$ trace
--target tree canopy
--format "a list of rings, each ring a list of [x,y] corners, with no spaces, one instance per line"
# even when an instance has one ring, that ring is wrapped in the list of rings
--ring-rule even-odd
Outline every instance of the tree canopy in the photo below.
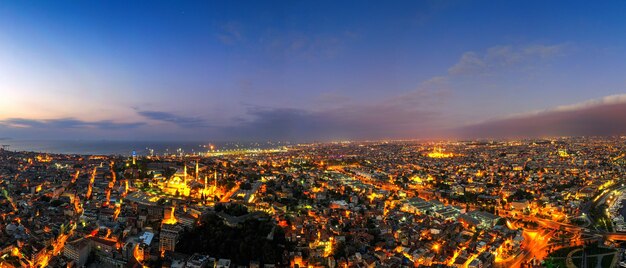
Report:
[[[184,233],[177,247],[177,251],[188,254],[199,253],[222,258],[228,258],[239,264],[246,265],[252,260],[260,261],[263,264],[281,264],[282,260],[282,255],[286,245],[284,231],[270,221],[266,221],[254,219],[250,219],[244,222],[238,227],[233,227],[227,226],[217,214],[207,214],[201,221],[201,225],[190,231]],[[268,239],[270,232],[273,232],[272,239]]]

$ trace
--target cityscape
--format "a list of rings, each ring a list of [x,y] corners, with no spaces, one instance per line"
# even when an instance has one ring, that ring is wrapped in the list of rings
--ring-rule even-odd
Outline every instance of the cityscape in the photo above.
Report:
[[[626,268],[626,1],[361,0],[179,0],[91,0],[0,0],[0,268],[286,268],[399,268],[422,267],[481,268]]]
[[[567,138],[509,141],[424,142],[406,141],[348,142],[297,144],[269,149],[220,150],[212,146],[206,152],[190,154],[183,151],[171,154],[118,156],[55,154],[11,151],[7,148],[0,151],[2,186],[2,264],[6,267],[81,267],[90,263],[102,267],[402,267],[528,267],[532,266],[565,267],[588,265],[614,268],[624,258],[626,181],[623,176],[626,166],[626,137],[607,138]]]

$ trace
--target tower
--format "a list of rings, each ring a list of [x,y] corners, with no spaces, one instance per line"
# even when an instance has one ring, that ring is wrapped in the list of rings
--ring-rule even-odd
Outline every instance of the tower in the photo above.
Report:
[[[195,180],[197,181],[199,177],[198,178],[199,174],[199,165],[198,160],[196,160],[195,171]]]
[[[184,170],[183,173],[184,171],[183,179],[185,185],[187,181],[187,167],[185,162],[184,166]]]

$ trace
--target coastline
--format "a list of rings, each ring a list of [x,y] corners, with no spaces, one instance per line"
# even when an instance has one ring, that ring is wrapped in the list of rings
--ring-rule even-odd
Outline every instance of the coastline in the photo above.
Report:
[[[27,140],[5,139],[0,142],[3,145],[10,145],[6,150],[13,151],[25,151],[42,153],[65,154],[94,155],[114,155],[131,156],[134,150],[137,155],[148,155],[152,154],[156,155],[177,153],[182,152],[191,154],[207,152],[212,144],[216,150],[231,150],[255,148],[264,149],[291,145],[287,142],[213,142],[191,141],[134,141],[112,140]]]

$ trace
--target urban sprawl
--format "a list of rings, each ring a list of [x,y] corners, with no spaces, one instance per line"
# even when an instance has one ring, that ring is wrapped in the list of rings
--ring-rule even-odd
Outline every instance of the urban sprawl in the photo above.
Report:
[[[203,153],[133,154],[122,156],[57,154],[0,150],[0,267],[251,267],[556,267],[626,267],[624,251],[626,232],[624,200],[626,196],[626,137],[588,138],[583,137],[508,141],[419,142],[413,141],[342,142],[289,145],[268,149],[223,150],[208,145]]]

